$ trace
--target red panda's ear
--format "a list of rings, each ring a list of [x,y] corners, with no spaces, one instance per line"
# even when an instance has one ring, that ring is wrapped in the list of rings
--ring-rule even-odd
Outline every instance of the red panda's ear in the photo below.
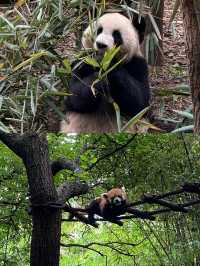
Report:
[[[102,198],[103,197],[107,199],[108,197],[107,193],[103,193],[105,194],[102,194]]]

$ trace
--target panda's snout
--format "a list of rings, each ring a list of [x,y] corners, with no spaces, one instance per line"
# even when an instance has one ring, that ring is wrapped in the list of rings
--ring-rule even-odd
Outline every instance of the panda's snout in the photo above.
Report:
[[[99,42],[96,42],[96,45],[98,49],[106,49],[107,47],[107,45],[103,43]]]

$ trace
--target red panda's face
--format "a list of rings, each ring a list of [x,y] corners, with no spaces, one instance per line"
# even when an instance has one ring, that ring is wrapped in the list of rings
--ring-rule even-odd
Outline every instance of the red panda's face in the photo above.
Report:
[[[123,204],[124,203],[124,199],[123,201],[122,197],[118,196],[111,199],[111,201],[112,205],[117,206],[119,206]]]
[[[125,191],[123,189],[119,188],[114,188],[116,189],[113,189],[104,194],[103,195],[103,196],[106,200],[108,202],[112,205],[115,206],[119,206],[123,204],[127,201],[127,197]]]

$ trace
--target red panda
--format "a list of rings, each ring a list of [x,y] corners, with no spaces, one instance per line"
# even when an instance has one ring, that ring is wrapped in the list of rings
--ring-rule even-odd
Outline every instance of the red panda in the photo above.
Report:
[[[97,198],[91,202],[87,209],[88,215],[88,219],[90,223],[95,224],[94,214],[95,215],[96,214],[104,218],[109,221],[117,224],[121,226],[123,224],[117,217],[120,215],[125,213],[127,209],[127,196],[125,191],[124,188],[114,188],[109,191],[108,192],[103,194],[102,196]]]

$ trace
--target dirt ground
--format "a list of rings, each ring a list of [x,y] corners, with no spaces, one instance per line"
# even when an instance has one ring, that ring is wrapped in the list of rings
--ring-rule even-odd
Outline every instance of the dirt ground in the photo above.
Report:
[[[151,69],[150,81],[152,90],[152,110],[155,121],[155,124],[168,131],[172,130],[176,124],[168,122],[165,127],[163,119],[171,120],[172,119],[181,119],[173,110],[184,110],[191,106],[191,96],[157,96],[158,92],[163,89],[170,91],[177,87],[184,85],[189,85],[187,65],[187,60],[185,52],[184,38],[184,34],[182,18],[181,12],[179,11],[175,18],[172,26],[170,27],[169,23],[170,19],[173,9],[173,1],[169,0],[165,0],[164,17],[163,40],[164,63],[162,67],[155,70]]]

